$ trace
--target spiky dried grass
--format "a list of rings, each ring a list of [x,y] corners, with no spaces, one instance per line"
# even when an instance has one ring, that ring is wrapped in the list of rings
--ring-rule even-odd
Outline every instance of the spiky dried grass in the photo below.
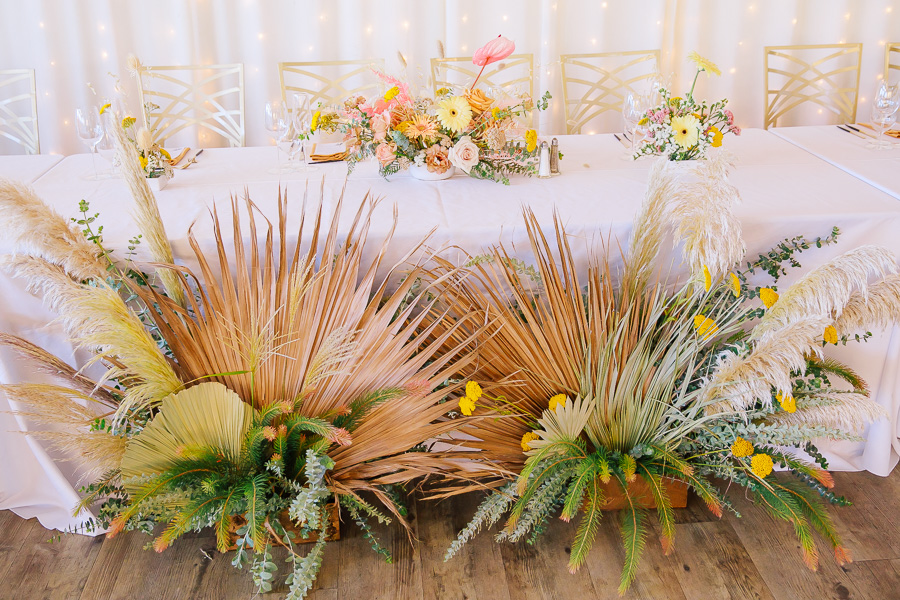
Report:
[[[863,291],[858,291],[853,292],[844,306],[834,324],[839,334],[844,335],[859,331],[868,329],[874,326],[885,328],[900,321],[900,275],[895,274],[887,277],[882,280],[869,286]]]
[[[733,210],[740,201],[740,196],[736,187],[728,183],[727,176],[733,165],[730,158],[723,153],[707,161],[701,161],[695,169],[697,181],[691,185],[678,186],[671,200],[671,215],[676,223],[674,239],[683,241],[683,253],[699,289],[704,287],[703,266],[708,268],[714,281],[723,277],[744,257],[745,247],[742,237],[742,227]]]
[[[863,300],[868,297],[869,277],[874,276],[879,280],[897,272],[896,258],[888,249],[867,245],[854,249],[812,270],[788,288],[762,318],[752,332],[752,339],[762,339],[774,336],[792,324],[805,319],[825,317],[828,321],[825,326],[830,325],[834,315],[839,315],[856,291]]]
[[[57,450],[64,456],[63,460],[77,461],[80,468],[86,469],[82,477],[85,480],[93,480],[98,476],[117,469],[124,454],[127,441],[125,437],[111,434],[104,431],[77,432],[63,431],[29,431],[29,435],[47,442],[51,448]]]
[[[656,268],[655,262],[659,254],[662,241],[669,226],[668,212],[670,199],[674,196],[677,189],[677,177],[667,167],[667,161],[662,159],[655,162],[651,167],[646,195],[639,211],[635,218],[634,224],[628,245],[629,251],[623,284],[625,289],[640,289],[651,279]]]
[[[138,154],[132,143],[126,137],[123,128],[114,125],[113,130],[117,151],[124,177],[134,201],[134,215],[144,240],[154,261],[161,264],[174,265],[174,259],[170,243],[163,224],[156,199],[149,187],[144,173],[140,166]],[[156,266],[157,275],[168,296],[180,305],[185,307],[185,295],[175,272],[171,268]]]
[[[87,240],[78,229],[40,199],[29,186],[6,179],[0,179],[0,219],[3,223],[3,236],[12,243],[16,252],[32,254],[60,267],[70,276],[79,280],[105,281],[107,265],[100,256],[100,252],[96,245]]]
[[[886,410],[864,394],[849,392],[820,392],[811,397],[797,398],[797,409],[794,413],[778,412],[770,416],[767,421],[780,424],[818,426],[860,434],[868,424],[887,416]]]
[[[47,384],[0,384],[0,391],[13,401],[23,404],[26,408],[15,411],[15,414],[26,417],[38,423],[64,425],[77,429],[88,427],[101,414],[107,412],[104,405],[97,406],[99,402],[91,396],[66,387]]]

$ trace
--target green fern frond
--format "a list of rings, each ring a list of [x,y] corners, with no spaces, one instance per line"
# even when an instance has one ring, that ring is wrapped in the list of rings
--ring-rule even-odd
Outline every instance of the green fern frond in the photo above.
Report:
[[[626,481],[631,482],[635,480],[637,466],[634,457],[629,454],[623,454],[619,461],[619,466],[624,476]]]
[[[636,507],[627,489],[625,479],[617,475],[623,488],[627,502],[626,506],[621,512],[621,532],[625,553],[625,557],[620,584],[618,591],[621,596],[628,590],[636,575],[637,567],[640,560],[644,545],[646,533],[645,520],[645,511]]]
[[[849,384],[853,387],[855,392],[868,396],[869,392],[868,383],[850,367],[832,358],[828,357],[821,359],[814,357],[810,357],[807,361],[815,367],[825,372],[836,376]]]
[[[232,516],[229,512],[230,504],[236,492],[233,489],[224,500],[220,517],[216,525],[216,533],[217,549],[221,552],[226,552],[231,543],[231,535],[230,528],[232,521]]]
[[[334,426],[344,428],[351,432],[358,426],[361,422],[374,408],[387,401],[398,398],[407,393],[405,389],[401,387],[393,387],[379,389],[364,395],[350,402],[348,414],[336,417],[334,421]]]
[[[219,507],[218,502],[224,499],[223,495],[210,498],[204,498],[196,500],[177,513],[170,521],[168,525],[153,543],[157,552],[161,552],[168,547],[183,534],[195,527],[203,517],[212,513]]]
[[[660,467],[662,475],[667,475],[675,479],[681,480],[688,484],[700,497],[704,502],[709,510],[717,517],[722,517],[722,511],[723,501],[715,487],[704,478],[691,472],[687,473],[676,468],[671,468],[670,464],[651,462],[651,466]]]
[[[657,445],[650,445],[653,452],[654,462],[661,462],[667,465],[673,469],[685,475],[693,474],[694,470],[692,466],[680,456],[674,452],[663,446]]]
[[[832,548],[839,549],[842,545],[833,523],[823,503],[804,486],[793,482],[785,482],[775,481],[769,483],[776,488],[780,488],[786,494],[790,494],[804,515],[816,530],[831,544]]]
[[[242,483],[239,489],[247,504],[247,511],[244,517],[247,519],[248,529],[255,548],[260,548],[264,545],[265,535],[265,521],[267,517],[264,511],[265,501],[265,492],[268,481],[268,477],[264,472]]]
[[[751,488],[763,506],[773,516],[792,523],[804,554],[804,561],[811,570],[816,570],[818,563],[818,553],[811,532],[810,527],[803,511],[795,500],[795,496],[784,489],[780,485],[776,487],[772,486],[772,482],[766,482],[769,486],[757,484]]]
[[[675,530],[674,514],[669,497],[662,480],[660,476],[652,471],[643,463],[638,463],[638,467],[640,476],[648,485],[652,493],[657,510],[657,515],[661,530],[661,543],[665,555],[669,555],[673,549]]]
[[[605,501],[598,477],[593,477],[587,484],[588,501],[582,518],[577,529],[575,538],[572,545],[568,569],[570,573],[575,573],[583,563],[594,542],[602,517],[602,507]]]
[[[597,478],[597,463],[591,458],[580,463],[576,468],[575,477],[569,485],[565,500],[561,514],[561,518],[568,523],[581,507],[583,497],[586,489],[591,481]]]

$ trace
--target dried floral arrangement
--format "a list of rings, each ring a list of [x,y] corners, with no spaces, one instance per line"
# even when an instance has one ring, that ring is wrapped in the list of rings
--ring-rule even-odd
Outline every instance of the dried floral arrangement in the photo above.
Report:
[[[557,221],[550,242],[532,213],[526,211],[525,220],[536,265],[528,267],[500,246],[470,260],[461,271],[448,261],[431,273],[437,278],[454,272],[441,296],[463,312],[449,312],[446,328],[469,311],[486,312],[489,325],[478,341],[479,360],[462,374],[471,379],[458,403],[461,414],[483,417],[468,432],[476,439],[461,443],[519,476],[497,483],[446,553],[448,560],[474,535],[506,518],[497,540],[534,542],[557,513],[566,522],[581,514],[569,561],[569,571],[576,572],[589,552],[606,504],[615,498],[623,507],[620,512],[625,558],[619,591],[624,594],[633,581],[648,529],[647,508],[655,508],[665,552],[672,551],[675,530],[670,494],[679,484],[693,489],[717,517],[732,507],[716,479],[750,497],[767,512],[794,525],[807,566],[815,570],[819,559],[812,533],[815,529],[832,547],[838,563],[850,562],[824,506],[846,502],[832,492],[833,480],[814,444],[818,439],[856,440],[867,423],[883,416],[883,409],[868,397],[866,385],[851,369],[823,355],[824,345],[861,339],[857,331],[900,317],[900,280],[894,255],[882,248],[863,246],[810,271],[778,296],[776,285],[788,266],[799,266],[795,254],[812,246],[834,243],[839,232],[811,241],[797,236],[755,260],[745,260],[740,225],[731,210],[739,195],[727,181],[727,165],[720,156],[697,167],[698,181],[680,184],[663,160],[656,164],[620,270],[606,255],[592,254],[585,279],[578,275],[569,237]],[[664,235],[671,226],[694,277],[684,285],[670,282],[657,265]],[[774,477],[775,466],[783,467],[792,477]]]
[[[429,174],[444,175],[455,167],[472,177],[509,184],[509,176],[515,174],[530,176],[537,175],[539,154],[536,130],[524,128],[519,120],[535,109],[546,110],[551,96],[547,93],[536,103],[532,98],[512,96],[495,90],[485,91],[477,87],[478,76],[468,89],[456,91],[445,88],[438,89],[433,97],[413,97],[408,83],[379,72],[375,72],[389,88],[383,96],[365,98],[361,96],[347,99],[340,113],[320,111],[314,114],[312,130],[343,131],[348,150],[350,170],[358,162],[373,156],[379,163],[379,172],[384,178],[413,166],[425,168]],[[514,51],[514,43],[500,36],[477,51],[472,62],[481,68],[507,57]]]
[[[82,219],[69,224],[24,186],[0,182],[0,212],[18,252],[4,258],[3,266],[43,297],[78,346],[90,351],[102,375],[95,380],[24,339],[3,334],[0,340],[54,378],[58,383],[6,385],[1,389],[22,408],[21,415],[53,427],[31,433],[90,466],[90,482],[77,512],[99,504],[97,517],[86,520],[86,530],[107,529],[110,536],[124,530],[156,531],[152,546],[161,553],[187,531],[214,528],[220,551],[235,548],[234,566],[248,565],[259,590],[271,590],[275,569],[270,548],[284,545],[291,561],[288,598],[302,598],[311,590],[337,512],[347,514],[363,529],[374,550],[390,561],[390,554],[373,536],[369,520],[405,522],[404,487],[424,475],[442,479],[482,468],[455,455],[421,451],[423,442],[466,427],[465,421],[442,419],[448,408],[442,400],[456,388],[444,382],[474,357],[466,351],[478,326],[456,335],[466,324],[431,337],[437,324],[422,326],[433,300],[428,287],[416,287],[425,255],[417,245],[383,277],[377,275],[390,239],[374,247],[374,259],[365,259],[368,221],[375,202],[363,201],[348,231],[337,232],[338,218],[306,205],[295,244],[288,241],[287,197],[280,197],[275,223],[263,218],[250,200],[232,200],[230,223],[214,212],[215,252],[205,254],[191,233],[190,238],[198,271],[176,265],[157,207],[131,145],[118,133],[123,167],[136,204],[136,218],[152,264],[115,259],[84,203]],[[304,557],[294,546],[310,537],[316,544]]]

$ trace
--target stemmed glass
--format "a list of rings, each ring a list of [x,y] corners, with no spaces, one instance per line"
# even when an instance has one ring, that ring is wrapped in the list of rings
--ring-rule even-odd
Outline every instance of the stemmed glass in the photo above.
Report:
[[[868,147],[880,150],[893,149],[893,143],[884,139],[884,133],[896,121],[898,109],[900,105],[900,84],[891,85],[885,81],[879,85],[873,100],[871,118],[878,133],[878,138],[871,141]]]
[[[289,158],[292,162],[299,155],[299,164],[296,168],[300,171],[310,171],[316,168],[308,165],[306,153],[306,144],[311,132],[313,111],[311,107],[309,95],[304,93],[293,93],[290,98],[290,110],[291,124],[295,134],[291,137],[296,138],[296,143],[292,146]]]
[[[271,101],[266,103],[265,108],[265,127],[270,133],[274,139],[276,144],[276,166],[268,172],[272,173],[281,173],[290,170],[290,165],[283,169],[280,164],[280,156],[283,149],[286,153],[290,146],[291,129],[288,115],[279,101]]]
[[[636,134],[639,128],[639,122],[643,117],[648,107],[648,98],[636,92],[629,92],[624,99],[622,111],[625,125],[625,133],[628,137],[631,145],[630,156],[633,156],[635,151],[635,140]]]
[[[103,137],[105,132],[99,112],[96,107],[76,108],[76,128],[78,136],[89,148],[91,153],[94,173],[93,179],[98,179],[96,160],[96,156],[97,146]],[[85,179],[91,179],[89,175]]]

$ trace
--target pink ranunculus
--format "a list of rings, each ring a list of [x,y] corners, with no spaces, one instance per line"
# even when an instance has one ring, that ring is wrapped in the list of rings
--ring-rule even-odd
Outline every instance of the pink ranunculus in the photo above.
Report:
[[[379,143],[384,141],[391,122],[391,113],[387,111],[380,114],[373,116],[371,120],[371,126],[374,133],[373,140]]]
[[[499,34],[498,37],[493,39],[483,46],[474,53],[472,62],[477,66],[484,67],[489,64],[493,63],[506,58],[514,52],[515,48],[515,43]]]
[[[391,143],[381,143],[376,147],[375,156],[383,168],[384,167],[393,162],[396,158],[395,149],[395,145]]]
[[[730,130],[734,135],[739,136],[741,135],[741,128],[738,126],[735,125],[731,126]]]

